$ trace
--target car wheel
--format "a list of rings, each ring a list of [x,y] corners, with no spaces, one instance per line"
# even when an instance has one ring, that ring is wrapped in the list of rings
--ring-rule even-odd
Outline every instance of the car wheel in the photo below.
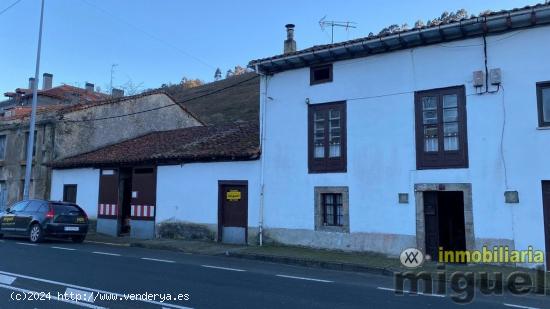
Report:
[[[33,243],[37,243],[42,241],[43,239],[43,233],[42,229],[39,224],[33,224],[30,229],[29,236],[30,241]]]
[[[76,243],[82,243],[85,239],[85,235],[81,235],[77,236],[73,236],[72,238],[72,241]]]

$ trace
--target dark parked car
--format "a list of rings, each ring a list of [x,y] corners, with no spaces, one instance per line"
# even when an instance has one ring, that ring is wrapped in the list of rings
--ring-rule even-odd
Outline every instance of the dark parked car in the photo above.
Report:
[[[55,201],[33,200],[25,200],[14,204],[4,212],[0,212],[0,237],[3,234],[10,234],[24,236],[28,236],[31,242],[40,242],[46,237],[60,237],[69,238],[78,243],[84,242],[88,229],[88,219],[86,213],[78,205],[71,203]]]

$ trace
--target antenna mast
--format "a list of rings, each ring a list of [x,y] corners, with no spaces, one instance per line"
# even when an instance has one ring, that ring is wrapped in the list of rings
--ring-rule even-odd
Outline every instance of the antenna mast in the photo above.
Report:
[[[325,16],[319,20],[319,24],[323,32],[327,26],[331,27],[331,43],[334,43],[334,28],[337,27],[345,28],[346,31],[349,31],[350,28],[357,28],[357,24],[356,22],[346,21],[330,21],[326,20],[326,16]]]

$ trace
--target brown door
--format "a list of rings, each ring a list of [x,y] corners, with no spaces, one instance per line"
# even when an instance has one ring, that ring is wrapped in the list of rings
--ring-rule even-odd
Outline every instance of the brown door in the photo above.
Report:
[[[247,240],[248,203],[248,185],[247,181],[219,181],[218,229],[218,240],[227,243],[246,244]]]
[[[542,181],[543,203],[543,207],[544,225],[545,237],[546,257],[550,257],[550,181]],[[550,263],[547,259],[546,264],[546,270],[550,272]]]
[[[98,213],[98,218],[109,219],[117,219],[118,215],[118,203],[119,197],[118,190],[119,174],[117,169],[103,169],[100,171],[99,190]]]
[[[432,260],[436,260],[438,255],[439,237],[439,230],[438,207],[438,192],[434,191],[432,192],[428,191],[423,193],[424,203],[425,241],[425,251],[424,253],[431,256]]]
[[[152,167],[144,167],[140,168],[134,168],[132,178],[131,206],[130,211],[130,216],[132,220],[147,220],[154,221],[156,212],[156,169]]]

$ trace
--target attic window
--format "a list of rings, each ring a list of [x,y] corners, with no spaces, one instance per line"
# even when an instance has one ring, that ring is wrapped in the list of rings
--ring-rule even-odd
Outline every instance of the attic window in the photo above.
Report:
[[[322,65],[318,66],[310,67],[310,85],[320,84],[321,83],[332,82],[333,78],[333,65],[331,64],[325,64],[327,65]]]

